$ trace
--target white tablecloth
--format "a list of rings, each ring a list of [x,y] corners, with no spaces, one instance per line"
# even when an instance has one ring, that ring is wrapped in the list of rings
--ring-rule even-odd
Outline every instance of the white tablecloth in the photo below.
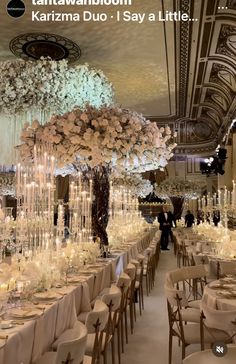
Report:
[[[112,281],[121,273],[131,259],[136,258],[138,254],[147,248],[157,229],[150,229],[143,234],[138,242],[129,242],[124,250],[114,256],[113,259],[104,259],[103,262],[106,263],[93,274],[89,275],[85,275],[81,274],[81,283],[62,288],[67,292],[62,298],[51,305],[45,305],[45,309],[41,316],[34,320],[29,321],[20,326],[5,330],[0,330],[0,335],[8,335],[9,337],[5,345],[0,348],[0,364],[31,364],[46,351],[50,350],[52,344],[59,335],[65,330],[72,327],[80,312],[87,312],[91,310],[91,306],[90,302],[105,288],[110,286]]]
[[[214,289],[210,288],[212,284],[213,285],[216,284],[220,281],[215,281],[213,282],[212,282],[204,288],[203,300],[211,307],[214,308],[221,310],[227,311],[232,310],[236,310],[236,297],[234,298],[224,298],[219,296],[218,292],[223,290],[221,289]],[[236,289],[236,284],[235,286],[235,291]]]

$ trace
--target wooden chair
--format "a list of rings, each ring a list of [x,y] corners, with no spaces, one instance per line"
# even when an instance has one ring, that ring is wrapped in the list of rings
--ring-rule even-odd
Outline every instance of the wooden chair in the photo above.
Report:
[[[125,269],[124,272],[130,277],[131,281],[129,289],[128,300],[129,309],[130,317],[130,326],[131,334],[133,334],[134,326],[134,318],[136,314],[135,311],[135,288],[136,276],[136,272],[137,268],[136,267],[134,264],[129,263]],[[125,314],[126,320],[125,318],[126,329],[126,333],[127,331],[127,319],[126,314],[127,314],[125,310]],[[126,335],[126,341],[128,344],[128,335]]]
[[[211,344],[217,341],[224,341],[228,339],[228,335],[224,332],[220,330],[208,328],[209,329],[205,330],[202,323],[203,318],[200,319],[200,324],[196,323],[190,323],[184,326],[184,323],[181,310],[183,309],[182,302],[181,304],[182,299],[179,295],[181,291],[176,294],[176,292],[170,290],[166,290],[169,325],[169,364],[173,363],[172,362],[172,348],[173,336],[178,338],[182,348],[182,359],[185,359],[186,348],[188,345],[195,344],[200,344],[204,343]]]
[[[109,312],[107,305],[100,300],[97,300],[92,311],[88,313],[85,324],[87,328],[88,332],[87,340],[84,359],[83,364],[100,364],[100,358],[102,351],[104,340],[104,331],[106,328],[108,322]]]
[[[126,336],[126,343],[128,339],[127,320],[127,311],[128,299],[129,289],[131,284],[131,280],[129,276],[125,273],[123,272],[120,276],[118,280],[116,285],[121,289],[121,293],[122,293],[120,306],[117,323],[116,327],[117,329],[118,350],[118,354],[119,364],[120,364],[120,357],[121,349],[123,354],[124,352],[124,336]],[[125,335],[124,332],[124,320],[125,322]]]
[[[111,286],[107,293],[103,295],[101,299],[107,306],[109,310],[109,315],[108,322],[107,326],[105,330],[105,338],[102,349],[102,354],[104,358],[104,364],[107,364],[107,348],[109,343],[111,343],[112,353],[112,364],[115,364],[115,343],[114,338],[116,326],[118,319],[119,312],[121,300],[121,291],[119,287],[115,286]]]
[[[84,327],[79,336],[73,340],[69,341],[61,342],[58,344],[58,348],[57,352],[47,352],[42,355],[35,363],[36,364],[58,364],[69,363],[73,362],[73,364],[80,364],[83,362],[86,344],[87,335],[87,331],[86,327]]]

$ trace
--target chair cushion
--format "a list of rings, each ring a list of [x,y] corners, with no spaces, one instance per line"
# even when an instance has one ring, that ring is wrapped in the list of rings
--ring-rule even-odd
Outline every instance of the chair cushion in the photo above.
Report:
[[[91,364],[92,362],[92,357],[90,356],[84,355],[83,362],[83,364]]]
[[[82,326],[81,322],[76,322],[73,328],[65,330],[53,344],[52,347],[52,349],[56,351],[58,346],[60,343],[73,340],[79,337],[81,330],[81,326]]]
[[[189,301],[188,304],[189,307],[194,308],[200,309],[201,301],[202,300],[196,300],[192,301]]]
[[[185,308],[187,309],[182,309],[181,312],[182,320],[186,322],[189,322],[200,323],[200,310],[193,308]]]
[[[36,364],[54,364],[56,361],[56,357],[57,353],[53,352],[47,352],[39,358],[35,363]]]
[[[194,323],[196,324],[188,324],[184,326],[184,335],[186,344],[195,344],[200,343],[200,324]],[[204,329],[204,342],[207,343],[211,343],[219,341],[225,341],[230,338],[229,337],[226,333],[220,330],[212,329]]]
[[[79,321],[85,324],[86,319],[89,312],[81,312],[77,318]]]

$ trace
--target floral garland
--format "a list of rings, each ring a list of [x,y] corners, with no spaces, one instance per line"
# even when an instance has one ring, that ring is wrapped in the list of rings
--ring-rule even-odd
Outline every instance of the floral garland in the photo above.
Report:
[[[142,175],[134,173],[132,174],[121,175],[121,177],[113,179],[113,185],[115,188],[118,187],[124,187],[128,189],[131,193],[134,196],[144,198],[148,195],[153,192],[153,187],[150,181],[142,178]]]
[[[14,196],[15,194],[15,173],[0,173],[0,195],[9,195]]]
[[[85,108],[87,103],[95,107],[113,104],[113,100],[114,94],[112,85],[107,79],[103,72],[90,68],[87,64],[69,68],[67,60],[57,61],[43,58],[37,61],[27,61],[21,60],[0,62],[0,111],[9,114],[13,114],[25,111],[34,108],[52,112],[62,113],[70,111],[75,107]]]
[[[115,167],[116,169],[136,171],[139,169],[146,170],[162,167],[167,164],[168,160],[173,156],[172,151],[176,144],[172,142],[172,134],[169,127],[159,129],[156,124],[146,120],[143,116],[138,113],[116,107],[103,107],[99,109],[89,106],[84,110],[76,109],[61,116],[52,116],[51,120],[42,126],[35,120],[31,126],[25,123],[20,140],[24,143],[20,147],[21,157],[25,160],[33,158],[33,147],[35,143],[41,146],[46,146],[50,147],[59,163],[61,168],[70,164],[85,165],[90,168],[99,167]]]
[[[165,180],[158,185],[156,183],[154,191],[156,195],[157,196],[161,198],[178,197],[183,197],[189,199],[194,199],[198,198],[201,194],[201,183],[198,181],[189,181],[182,178],[177,178],[173,179],[169,179]]]

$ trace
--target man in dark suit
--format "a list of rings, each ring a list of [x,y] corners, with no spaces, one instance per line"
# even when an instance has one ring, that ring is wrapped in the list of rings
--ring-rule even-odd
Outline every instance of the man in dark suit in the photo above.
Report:
[[[185,226],[188,227],[192,227],[192,226],[194,222],[194,216],[189,209],[188,211],[187,209],[187,214],[185,216]]]
[[[169,238],[171,231],[173,219],[173,217],[170,211],[169,212],[166,206],[163,206],[163,210],[162,211],[159,215],[158,217],[158,221],[160,225],[160,230],[162,231],[161,238],[161,249],[164,250],[169,250],[168,246]]]

